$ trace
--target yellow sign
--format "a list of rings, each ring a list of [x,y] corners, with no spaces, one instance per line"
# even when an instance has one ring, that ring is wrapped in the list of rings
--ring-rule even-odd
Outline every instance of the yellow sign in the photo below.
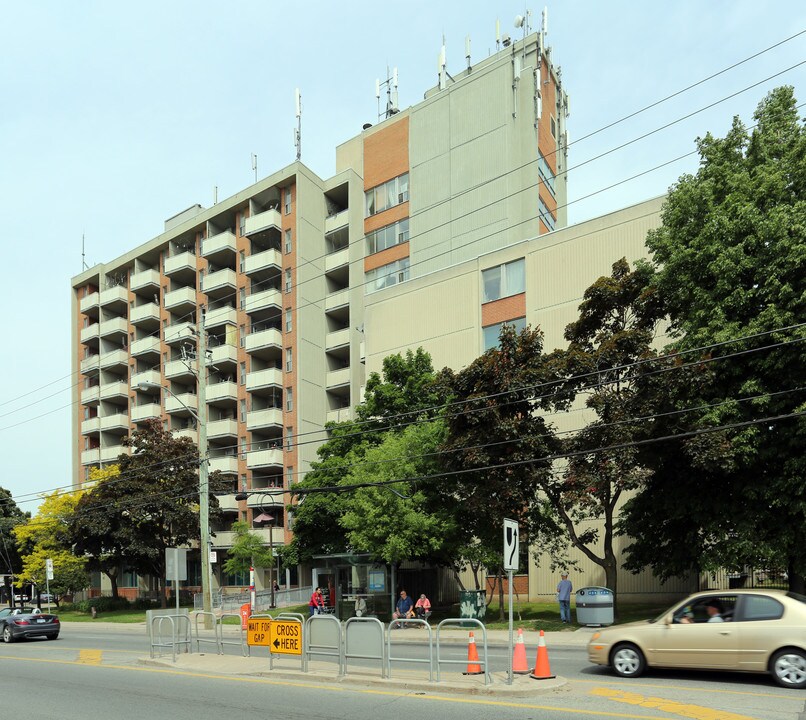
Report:
[[[270,640],[271,619],[267,618],[249,618],[247,621],[247,644],[250,646],[269,646]]]
[[[298,621],[278,620],[273,620],[270,625],[270,637],[268,645],[272,654],[283,654],[302,655],[302,625]]]

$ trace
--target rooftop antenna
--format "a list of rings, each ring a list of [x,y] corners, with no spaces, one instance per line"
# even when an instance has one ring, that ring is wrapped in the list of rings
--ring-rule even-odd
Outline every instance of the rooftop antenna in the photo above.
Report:
[[[301,103],[301,94],[299,88],[295,88],[295,112],[297,120],[297,127],[294,132],[295,145],[296,151],[296,159],[298,162],[301,158],[301,114],[302,110]]]
[[[216,184],[213,189],[213,205],[217,204],[218,200],[218,188]]]
[[[465,39],[465,54],[467,63],[467,67],[468,73],[472,69],[471,62],[471,39],[469,35]]]
[[[82,232],[82,251],[81,255],[82,259],[82,271],[90,268],[89,267],[85,260],[85,236]]]
[[[378,112],[378,120],[379,122],[399,112],[398,99],[398,72],[397,67],[393,68],[391,74],[387,65],[387,77],[383,82],[376,78],[375,90]],[[381,112],[380,100],[382,88],[386,89],[387,100],[385,110]]]
[[[496,49],[497,53],[500,49],[501,45],[500,20],[499,19],[496,19]]]
[[[256,183],[258,179],[258,158],[256,154],[252,153],[251,155],[252,169],[254,171],[255,179]]]
[[[545,45],[545,37],[548,32],[548,11],[547,7],[544,7],[541,18],[541,34],[543,37],[543,42]]]
[[[446,51],[445,38],[443,33],[442,39],[442,43],[439,55],[438,64],[438,69],[439,89],[443,91],[446,87]]]

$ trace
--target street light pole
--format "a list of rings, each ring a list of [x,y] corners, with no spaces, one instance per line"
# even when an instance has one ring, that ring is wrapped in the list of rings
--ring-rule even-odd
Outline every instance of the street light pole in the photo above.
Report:
[[[208,460],[206,391],[207,377],[207,349],[205,325],[205,310],[202,305],[199,312],[199,331],[197,360],[198,380],[197,384],[198,414],[198,446],[200,458],[199,475],[199,502],[201,569],[203,608],[204,613],[210,613],[212,607],[210,561],[209,502],[209,479]],[[205,615],[205,629],[211,627],[209,615]]]

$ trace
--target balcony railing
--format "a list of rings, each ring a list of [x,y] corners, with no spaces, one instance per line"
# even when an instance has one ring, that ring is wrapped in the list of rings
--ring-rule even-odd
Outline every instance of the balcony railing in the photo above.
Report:
[[[114,429],[125,430],[129,428],[129,419],[127,413],[117,413],[101,417],[100,426],[101,430],[110,430]]]
[[[282,227],[282,220],[279,211],[274,209],[270,209],[245,219],[244,228],[244,235],[250,235],[273,228],[280,231]]]
[[[161,345],[158,337],[147,337],[136,341],[131,344],[130,351],[132,356],[136,356],[148,353],[160,353]]]
[[[234,307],[224,306],[210,310],[205,317],[205,327],[209,328],[220,325],[225,324],[237,325],[237,313]]]
[[[282,267],[282,256],[280,252],[274,249],[270,249],[249,256],[245,258],[244,271],[247,275],[256,272],[273,268],[279,272]]]
[[[352,408],[348,407],[328,411],[326,417],[327,422],[343,422],[353,420],[353,413]]]
[[[349,289],[347,288],[329,294],[325,299],[325,311],[331,311],[349,304]]]
[[[100,418],[96,416],[96,417],[89,418],[82,421],[81,428],[82,434],[96,433],[100,431]]]
[[[282,427],[283,423],[283,414],[281,409],[277,408],[269,408],[261,410],[253,410],[247,413],[247,429],[250,430],[268,427]]]
[[[252,469],[260,468],[270,466],[274,466],[280,468],[283,466],[283,453],[281,449],[273,448],[272,449],[252,450],[247,453],[247,468]]]
[[[170,275],[183,270],[195,273],[197,268],[196,256],[189,252],[185,251],[172,256],[165,259],[164,266],[165,275]]]
[[[328,388],[339,387],[350,384],[350,368],[348,367],[337,370],[327,372],[326,377],[326,387]]]
[[[232,419],[222,419],[220,420],[208,421],[207,428],[207,432],[208,438],[223,437],[238,437],[238,424],[236,420]]]
[[[216,383],[208,384],[206,390],[206,398],[208,402],[226,400],[237,401],[237,384],[232,381],[225,381]]]
[[[260,388],[272,386],[282,387],[283,383],[283,374],[281,370],[276,368],[271,368],[263,370],[247,373],[246,384],[247,391],[252,391]]]
[[[349,221],[349,210],[342,210],[342,211],[326,218],[325,223],[325,235],[326,235],[347,225]]]
[[[115,303],[128,305],[128,291],[126,287],[119,285],[102,290],[100,294],[100,305],[102,306]]]
[[[146,288],[158,288],[160,284],[160,274],[157,270],[149,269],[133,273],[130,277],[130,286],[133,291],[136,290]]]
[[[255,332],[248,335],[245,342],[246,350],[250,352],[264,348],[274,346],[282,348],[282,333],[273,327],[268,329]]]
[[[327,350],[330,350],[350,344],[350,327],[328,333],[327,332],[325,346]]]
[[[160,373],[154,370],[150,370],[133,374],[131,377],[131,386],[133,389],[137,389],[140,383],[144,383],[160,385],[161,382]]]
[[[98,338],[100,333],[100,325],[97,323],[93,323],[88,326],[81,329],[80,334],[80,338],[81,342],[85,343],[92,339]]]
[[[159,307],[156,303],[148,302],[130,310],[130,320],[132,324],[138,324],[146,321],[159,322],[160,318],[160,311]]]
[[[100,389],[98,385],[87,388],[83,388],[81,392],[81,404],[93,404],[98,402],[100,397]]]
[[[228,250],[235,254],[236,250],[236,236],[232,231],[227,230],[202,240],[202,255],[206,257],[213,254]]]
[[[203,287],[203,291],[208,294],[214,292],[224,290],[233,290],[236,286],[236,275],[234,271],[228,268],[225,268],[211,273],[204,278]]]
[[[161,417],[161,409],[159,405],[155,403],[147,403],[149,404],[139,405],[131,409],[131,416],[132,422],[140,422],[148,419]]]
[[[99,292],[94,292],[80,299],[79,305],[81,313],[85,313],[89,310],[98,306],[100,301]]]
[[[128,366],[129,355],[127,350],[123,349],[119,349],[103,353],[100,357],[100,368],[108,368],[118,366]]]
[[[112,445],[100,449],[100,461],[106,463],[116,461],[121,454],[129,454],[130,449],[121,445]]]
[[[195,361],[172,360],[166,363],[164,369],[165,377],[171,379],[195,377],[195,371],[197,366]]]
[[[237,456],[219,456],[210,458],[209,469],[211,472],[218,471],[224,474],[237,474],[238,470],[238,463]],[[236,503],[233,509],[237,509],[237,503]],[[232,497],[234,500],[234,495],[225,497]],[[221,500],[221,496],[219,496],[219,501]]]
[[[195,412],[198,407],[198,395],[191,393],[183,393],[176,396],[168,395],[165,400],[165,408],[167,413],[186,412],[190,409]]]
[[[94,449],[86,450],[82,451],[81,456],[81,461],[83,465],[96,464],[100,462],[100,451],[99,447]]]
[[[128,335],[128,324],[126,319],[122,317],[116,317],[100,322],[100,334],[102,337],[114,334],[123,335]]]
[[[246,312],[254,312],[272,307],[280,308],[282,305],[282,295],[280,291],[272,288],[255,292],[247,297],[245,301],[245,308]]]
[[[129,388],[127,383],[121,381],[119,382],[114,382],[106,383],[101,386],[100,395],[101,398],[106,399],[116,397],[129,397]]]
[[[90,372],[99,368],[99,354],[93,354],[81,360],[80,365],[80,371],[84,374]]]
[[[174,344],[190,340],[194,338],[194,334],[195,326],[189,322],[180,322],[168,326],[164,332],[166,344]]]
[[[343,266],[348,265],[349,261],[349,248],[346,248],[330,254],[325,257],[325,271],[329,272]]]
[[[165,307],[168,309],[173,309],[192,306],[195,307],[196,303],[196,292],[194,288],[188,287],[182,287],[166,293],[164,300]]]

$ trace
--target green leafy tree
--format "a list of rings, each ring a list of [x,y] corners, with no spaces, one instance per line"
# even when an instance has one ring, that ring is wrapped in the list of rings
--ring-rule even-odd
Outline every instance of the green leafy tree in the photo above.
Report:
[[[39,594],[47,587],[55,597],[57,608],[61,598],[65,595],[71,595],[87,587],[89,583],[89,577],[84,558],[77,557],[68,550],[36,546],[33,551],[23,557],[23,569],[20,575],[20,581],[24,583],[34,583]],[[53,580],[47,581],[46,577],[46,559],[51,559],[53,566]]]
[[[30,518],[30,514],[21,510],[14,500],[11,493],[4,488],[0,487],[0,571],[4,576],[5,596],[10,598],[12,594],[11,577],[21,572],[22,562],[17,547],[15,536],[13,531],[16,526],[25,522]]]
[[[556,382],[557,372],[551,360],[543,354],[543,337],[539,330],[528,328],[519,333],[506,324],[501,331],[499,347],[489,350],[457,374],[445,372],[445,381],[450,386],[455,403],[446,414],[448,433],[442,458],[443,468],[455,472],[438,483],[438,490],[446,500],[460,507],[466,529],[474,539],[474,551],[499,578],[503,575],[502,527],[505,517],[518,521],[523,542],[540,534],[550,542],[557,538],[559,528],[541,500],[538,488],[547,485],[552,476],[551,462],[542,460],[560,450],[560,443],[539,410],[550,410],[549,399],[542,396],[537,388],[548,382]],[[499,583],[499,600],[503,618],[503,583]]]
[[[577,320],[566,327],[565,338],[569,343],[567,350],[554,354],[563,381],[559,388],[560,403],[582,399],[596,417],[563,440],[564,449],[569,455],[565,469],[553,477],[549,476],[541,487],[571,544],[605,572],[605,583],[618,599],[618,559],[615,548],[617,510],[631,492],[643,486],[650,472],[640,461],[634,441],[642,436],[642,422],[633,419],[647,414],[647,403],[636,382],[642,375],[642,363],[656,356],[652,346],[660,316],[660,308],[656,294],[649,285],[653,270],[645,264],[631,270],[625,258],[613,264],[612,274],[600,278],[585,291]]]
[[[697,174],[683,176],[670,192],[662,214],[662,226],[648,234],[647,244],[657,268],[656,284],[671,320],[671,332],[677,337],[671,349],[683,351],[745,337],[708,354],[715,356],[735,355],[711,364],[709,382],[680,387],[676,402],[683,407],[712,406],[671,429],[706,430],[727,425],[739,426],[694,437],[664,449],[674,457],[656,458],[652,482],[627,507],[623,522],[636,530],[630,563],[650,562],[658,574],[680,571],[686,563],[685,553],[667,553],[675,544],[692,543],[691,569],[758,563],[760,554],[787,566],[792,589],[803,592],[806,557],[801,531],[806,521],[806,463],[802,450],[806,436],[804,418],[792,416],[805,410],[803,389],[806,383],[802,324],[806,315],[806,136],[791,87],[784,87],[772,91],[758,106],[752,132],[736,118],[724,139],[709,135],[697,141],[701,160]],[[754,419],[779,416],[790,417],[759,424]]]
[[[264,568],[272,566],[273,556],[270,548],[266,547],[261,537],[250,531],[249,524],[243,521],[237,521],[231,526],[235,536],[232,547],[228,551],[228,558],[223,565],[227,573],[234,574],[248,572],[251,567]]]

